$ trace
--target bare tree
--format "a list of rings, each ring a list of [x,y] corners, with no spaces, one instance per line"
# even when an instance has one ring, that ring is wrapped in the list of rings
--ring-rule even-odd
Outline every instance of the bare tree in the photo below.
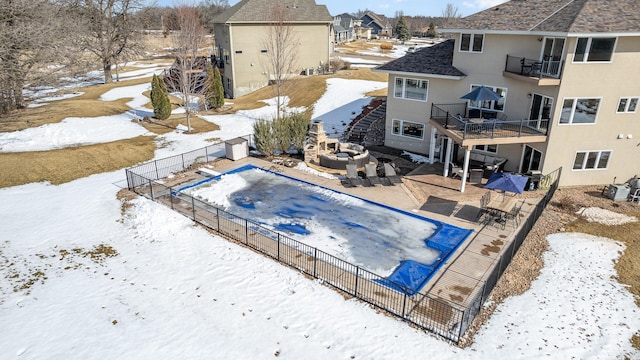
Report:
[[[297,60],[297,51],[298,40],[293,25],[289,20],[288,8],[281,4],[277,4],[272,9],[270,15],[271,22],[268,26],[262,43],[266,51],[265,66],[269,81],[275,85],[277,110],[276,119],[279,119],[284,106],[282,96],[285,91],[284,87],[288,80],[294,72]]]
[[[229,6],[228,0],[201,0],[199,6],[201,9],[201,20],[204,25],[209,32],[213,32],[213,24],[212,20],[218,15],[225,11]]]
[[[442,19],[441,26],[442,28],[446,28],[454,24],[457,19],[461,18],[461,13],[459,12],[458,7],[450,3],[448,3],[445,8],[442,12]]]
[[[205,68],[207,60],[205,56],[200,56],[200,49],[204,47],[206,43],[204,26],[200,23],[200,14],[198,8],[186,6],[180,6],[175,9],[177,30],[172,33],[172,42],[176,57],[176,61],[170,71],[165,77],[168,87],[172,91],[177,91],[180,95],[185,111],[187,119],[187,126],[190,132],[191,128],[190,122],[191,115],[195,110],[192,104],[194,98],[206,93]]]
[[[0,5],[0,115],[25,107],[23,89],[26,84],[50,83],[69,71],[74,64],[82,64],[76,57],[77,49],[73,47],[73,37],[76,33],[75,24],[66,14],[68,9],[59,4],[46,0],[1,0]]]
[[[112,66],[117,63],[119,58],[130,57],[136,54],[140,37],[138,22],[135,20],[134,13],[142,7],[142,0],[79,0],[78,5],[84,24],[87,29],[87,34],[84,45],[86,49],[95,55],[101,61],[105,83],[112,83]]]

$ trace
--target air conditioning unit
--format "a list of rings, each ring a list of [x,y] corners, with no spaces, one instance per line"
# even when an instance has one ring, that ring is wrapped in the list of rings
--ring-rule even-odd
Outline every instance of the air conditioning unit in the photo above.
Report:
[[[630,188],[628,184],[610,184],[607,193],[607,197],[615,201],[618,200],[626,200],[628,197],[630,193]]]

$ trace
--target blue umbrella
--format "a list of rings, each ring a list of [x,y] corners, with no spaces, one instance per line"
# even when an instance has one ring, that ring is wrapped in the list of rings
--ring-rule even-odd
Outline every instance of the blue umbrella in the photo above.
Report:
[[[484,86],[481,86],[476,88],[470,92],[461,97],[461,99],[465,99],[475,101],[497,101],[501,99],[501,95]]]
[[[488,88],[484,86],[481,86],[476,88],[470,92],[461,97],[461,99],[465,99],[478,102],[487,101],[498,101],[501,99],[501,95]],[[482,116],[482,108],[481,110],[481,118]]]
[[[493,173],[489,178],[484,187],[485,188],[506,191],[515,193],[520,194],[523,192],[526,185],[529,179],[528,177],[513,174],[509,173]]]

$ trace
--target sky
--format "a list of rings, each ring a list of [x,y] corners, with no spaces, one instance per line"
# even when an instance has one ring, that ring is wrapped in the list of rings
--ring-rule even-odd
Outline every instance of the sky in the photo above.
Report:
[[[397,0],[353,0],[349,1],[339,0],[316,0],[317,5],[326,5],[331,15],[336,15],[344,13],[352,13],[358,10],[363,10],[368,9],[376,13],[385,15],[391,17],[395,16],[396,11],[403,11],[405,15],[412,16],[420,15],[427,16],[441,16],[448,3],[457,7],[459,12],[462,16],[467,16],[490,7],[506,2],[505,0]],[[158,6],[172,6],[175,4],[184,4],[185,0],[157,0]],[[229,4],[233,5],[239,2],[239,0],[229,0]],[[191,1],[196,4],[200,1]]]
[[[42,182],[0,189],[0,342],[0,359],[352,359],[572,359],[640,359],[640,351],[631,348],[629,339],[640,327],[640,311],[627,287],[618,283],[614,265],[625,245],[609,239],[574,233],[559,233],[548,236],[550,249],[544,253],[544,268],[526,293],[506,299],[477,333],[474,344],[464,350],[414,328],[355,299],[349,299],[334,290],[260,254],[209,233],[170,208],[142,197],[135,199],[125,208],[116,196],[121,186],[126,185],[124,168],[113,172],[97,174],[59,185]],[[61,122],[12,133],[0,133],[0,153],[19,151],[42,151],[131,138],[147,132],[133,118],[150,111],[142,104],[147,86],[122,86],[104,93],[100,100],[130,99],[128,112],[111,116],[112,126],[104,126],[102,118],[68,118]],[[157,137],[156,160],[209,145],[212,138],[224,140],[251,133],[252,122],[275,112],[275,102],[265,98],[266,107],[223,115],[208,115],[201,118],[218,124],[221,129],[203,134],[186,134],[178,129]],[[322,98],[314,105],[314,117],[329,119],[344,117],[361,108],[367,92],[381,87],[380,82],[340,79],[333,79]],[[613,225],[639,220],[598,208],[587,208],[578,214],[588,220]],[[169,63],[148,65],[129,63],[140,70],[120,74],[121,80],[160,72]],[[46,96],[38,104],[43,107],[64,97]],[[110,256],[100,256],[99,248],[113,249]],[[297,170],[316,175],[310,168],[300,165]]]

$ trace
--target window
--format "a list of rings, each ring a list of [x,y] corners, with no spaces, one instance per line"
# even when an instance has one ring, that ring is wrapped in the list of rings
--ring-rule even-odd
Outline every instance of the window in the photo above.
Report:
[[[401,120],[397,120],[393,119],[393,128],[392,130],[393,134],[408,137],[419,139],[423,139],[424,129],[424,124],[417,123]]]
[[[605,169],[608,167],[608,162],[610,158],[611,151],[589,151],[585,152],[577,152],[574,161],[573,170],[582,170]]]
[[[241,50],[236,50],[235,53],[237,54],[241,54],[244,52]]]
[[[473,150],[481,151],[490,153],[497,154],[498,150],[498,146],[495,144],[491,144],[487,145],[475,145],[473,146]]]
[[[490,86],[484,86],[488,88],[501,95],[501,99],[497,101],[469,101],[469,108],[483,109],[499,111],[504,111],[504,107],[506,99],[507,93],[507,89],[505,88]],[[479,85],[471,85],[471,91],[481,86]]]
[[[592,124],[596,122],[596,117],[599,107],[600,99],[596,98],[580,98],[576,99],[564,99],[562,111],[560,118],[560,124]]]
[[[259,52],[264,53],[266,53],[269,52],[265,49],[263,49]]]
[[[462,35],[461,33],[460,50],[462,52],[482,52],[483,48],[483,44],[484,36],[483,34],[467,34],[463,33]]]
[[[632,97],[630,98],[621,98],[618,105],[617,112],[620,113],[632,113],[636,112],[639,99],[638,97]]]
[[[616,37],[610,38],[588,38],[578,38],[577,40],[575,53],[573,61],[576,62],[607,62],[611,61],[616,41]]]
[[[396,98],[400,98],[423,101],[426,101],[428,93],[428,88],[429,80],[422,80],[406,78],[396,77],[395,84],[395,90],[394,95]]]

